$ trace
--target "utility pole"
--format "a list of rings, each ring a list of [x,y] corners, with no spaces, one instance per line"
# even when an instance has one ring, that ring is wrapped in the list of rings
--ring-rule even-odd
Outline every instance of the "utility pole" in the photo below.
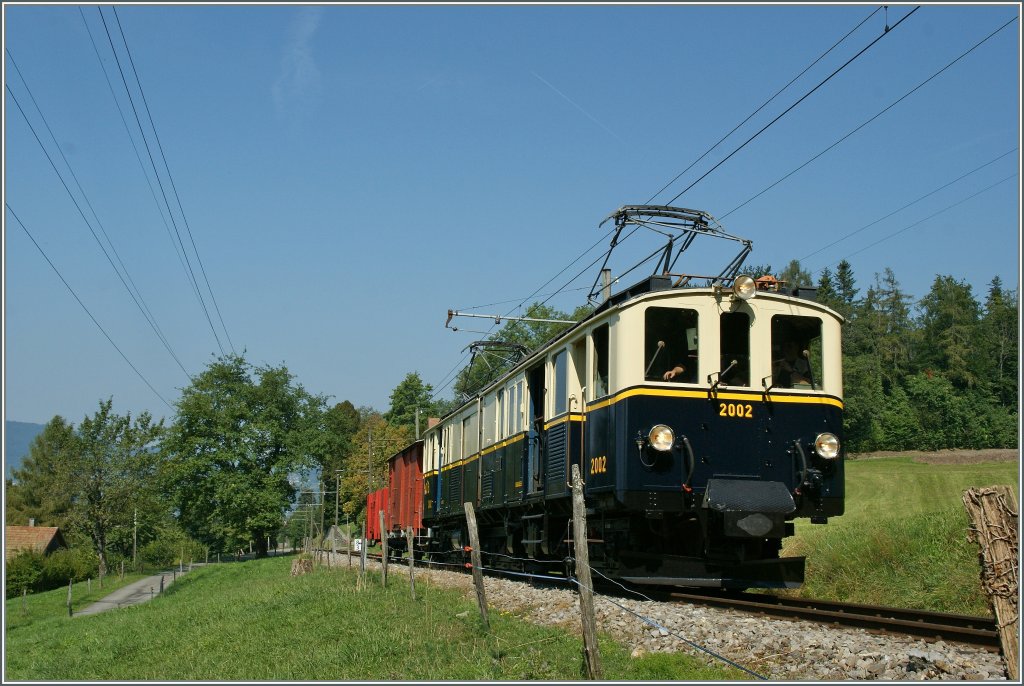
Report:
[[[320,536],[322,537],[324,533],[324,519],[325,515],[324,508],[325,501],[324,484],[322,477],[319,482],[320,490],[320,507],[321,517]]]
[[[335,519],[334,524],[336,528],[338,525],[339,505],[340,483],[340,470],[335,470],[336,478],[336,498]]]
[[[136,563],[137,555],[137,506],[134,510],[133,527],[133,567]]]

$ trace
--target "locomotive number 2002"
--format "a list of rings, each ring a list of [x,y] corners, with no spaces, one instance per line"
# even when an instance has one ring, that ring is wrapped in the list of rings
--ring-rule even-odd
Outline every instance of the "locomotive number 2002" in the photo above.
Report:
[[[595,457],[590,459],[590,469],[589,471],[591,475],[601,473],[607,473],[607,457],[605,456]]]
[[[719,415],[723,417],[748,418],[753,418],[753,408],[751,404],[731,403],[721,403]]]

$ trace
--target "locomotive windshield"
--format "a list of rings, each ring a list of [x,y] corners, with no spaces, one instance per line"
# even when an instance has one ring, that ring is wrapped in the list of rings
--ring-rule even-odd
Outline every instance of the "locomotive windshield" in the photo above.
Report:
[[[821,335],[822,321],[816,317],[777,315],[772,318],[771,356],[772,362],[772,385],[778,388],[789,388],[807,390],[821,390],[823,386],[823,373]]]
[[[650,307],[645,312],[645,380],[668,380],[676,382],[697,383],[697,323],[698,319],[697,312],[691,309],[660,307]]]
[[[733,386],[750,386],[750,316],[745,312],[728,312],[721,315],[720,325],[721,355],[721,372],[718,377],[722,385]]]

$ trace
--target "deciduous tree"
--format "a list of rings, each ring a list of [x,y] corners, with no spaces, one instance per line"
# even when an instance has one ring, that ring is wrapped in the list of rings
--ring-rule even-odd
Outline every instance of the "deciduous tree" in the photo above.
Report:
[[[294,500],[297,491],[290,478],[296,471],[316,463],[316,450],[322,446],[324,397],[310,394],[294,379],[285,366],[253,368],[241,355],[226,355],[211,363],[183,392],[165,446],[168,482],[182,527],[195,538],[218,550],[228,550],[253,542],[259,555],[266,555],[268,538],[279,531],[287,508]]]

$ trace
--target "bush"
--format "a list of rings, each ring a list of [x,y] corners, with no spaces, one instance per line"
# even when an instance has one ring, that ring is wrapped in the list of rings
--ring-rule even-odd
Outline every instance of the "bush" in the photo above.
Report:
[[[45,558],[40,583],[40,590],[46,590],[59,587],[67,584],[69,580],[77,582],[98,576],[98,557],[91,547],[82,547],[57,550]]]
[[[5,597],[10,598],[21,594],[23,590],[32,591],[36,589],[43,571],[44,555],[33,550],[24,550],[7,562],[6,566],[5,589]]]
[[[204,559],[205,549],[202,545],[191,540],[172,535],[164,535],[141,547],[139,551],[139,557],[147,565],[158,567],[168,567],[172,565],[176,565],[184,552],[183,564],[188,564],[189,560],[194,560],[198,561]]]

